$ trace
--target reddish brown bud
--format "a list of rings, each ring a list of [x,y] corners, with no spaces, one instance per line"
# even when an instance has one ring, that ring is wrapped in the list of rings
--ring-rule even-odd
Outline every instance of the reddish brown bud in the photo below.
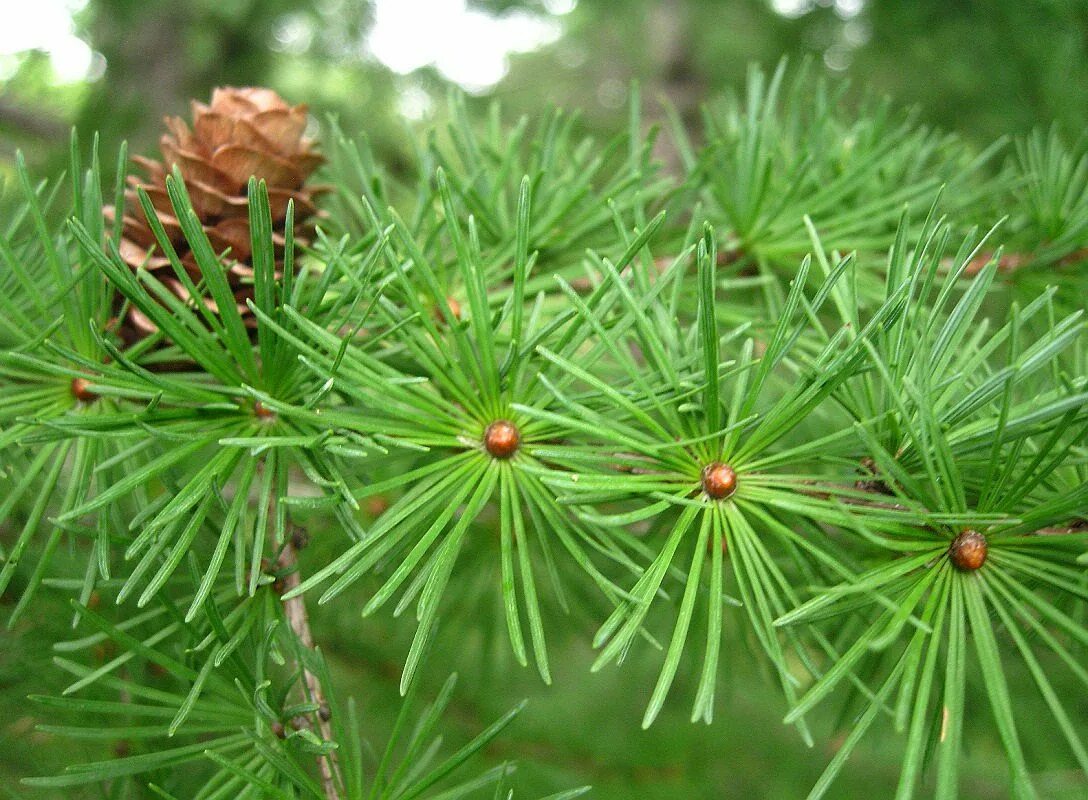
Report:
[[[70,389],[72,395],[79,401],[85,403],[89,403],[99,398],[97,394],[90,390],[90,383],[87,379],[80,377],[72,379]]]
[[[860,471],[866,476],[864,479],[856,481],[855,488],[861,491],[877,493],[888,495],[893,495],[894,493],[888,486],[885,481],[878,478],[879,471],[875,460],[869,457],[863,457],[860,462]]]
[[[733,494],[737,485],[737,477],[733,468],[723,463],[715,462],[705,467],[702,472],[702,488],[709,497],[716,500],[723,499]]]
[[[255,401],[253,408],[254,414],[260,419],[265,420],[269,420],[276,417],[276,412],[264,404],[260,401]]]
[[[954,566],[962,571],[973,571],[979,569],[984,563],[987,557],[988,547],[986,537],[977,531],[969,529],[958,535],[953,541],[949,550],[949,555]]]
[[[724,557],[728,555],[728,543],[724,535],[721,540],[720,550]],[[707,545],[707,553],[713,556],[715,540],[713,536],[708,538]]]
[[[296,551],[301,550],[308,546],[310,539],[307,529],[298,525],[293,525],[291,529],[291,545]]]
[[[327,703],[323,702],[319,705],[318,714],[321,720],[326,722],[330,720],[332,716],[332,712],[330,707]]]
[[[383,495],[375,495],[367,499],[365,506],[366,513],[373,517],[377,517],[384,513],[388,509],[390,504],[388,498]]]
[[[461,304],[452,297],[446,297],[445,309],[441,303],[436,303],[431,308],[431,315],[437,324],[442,326],[446,321],[446,308],[449,308],[449,314],[455,322],[461,320]]]
[[[517,450],[520,442],[520,433],[514,424],[505,420],[498,420],[489,425],[484,436],[484,444],[487,452],[495,458],[506,459],[512,457]]]
[[[282,739],[286,738],[286,730],[284,725],[279,721],[274,721],[270,726],[273,734],[278,738]]]

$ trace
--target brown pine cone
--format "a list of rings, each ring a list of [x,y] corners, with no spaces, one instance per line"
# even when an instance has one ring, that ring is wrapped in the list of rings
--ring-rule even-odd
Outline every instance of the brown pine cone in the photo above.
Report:
[[[244,301],[253,295],[247,187],[251,176],[266,180],[273,222],[273,236],[277,249],[277,267],[282,267],[287,205],[293,199],[296,241],[305,241],[306,221],[315,214],[314,196],[319,189],[305,186],[305,181],[324,159],[314,150],[314,141],[303,135],[308,120],[306,105],[291,106],[269,88],[215,88],[210,105],[192,101],[192,128],[179,117],[166,117],[167,133],[160,139],[162,162],[137,156],[132,158],[146,173],[145,179],[130,175],[123,221],[122,258],[134,269],[141,267],[156,272],[156,277],[184,300],[189,296],[157,245],[138,201],[137,188],[146,191],[168,236],[194,282],[201,278],[167,195],[165,180],[175,164],[181,173],[194,209],[215,251],[223,255],[229,281],[247,325],[256,325]],[[120,327],[121,336],[131,343],[156,331],[150,320],[136,309],[130,309]],[[207,306],[215,311],[214,304],[206,299]]]

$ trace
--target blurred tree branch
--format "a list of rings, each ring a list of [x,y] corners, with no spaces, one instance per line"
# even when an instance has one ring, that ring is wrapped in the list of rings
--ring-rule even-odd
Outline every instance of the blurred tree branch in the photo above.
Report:
[[[59,139],[64,136],[66,127],[62,121],[54,116],[29,109],[0,95],[0,128],[13,129],[19,134],[40,138],[53,139]]]

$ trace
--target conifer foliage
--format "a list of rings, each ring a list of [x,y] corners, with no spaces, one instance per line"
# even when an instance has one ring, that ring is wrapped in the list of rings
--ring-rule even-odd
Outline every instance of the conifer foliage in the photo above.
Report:
[[[57,667],[72,677],[62,696],[33,697],[48,732],[90,741],[125,740],[128,752],[25,779],[35,787],[99,786],[116,797],[129,784],[160,798],[448,798],[513,795],[512,764],[477,758],[519,712],[517,707],[459,747],[441,744],[442,713],[455,693],[452,677],[435,699],[420,697],[419,675],[439,668],[435,639],[481,625],[501,632],[513,660],[553,680],[550,636],[575,620],[591,620],[597,669],[653,661],[642,725],[650,728],[665,704],[690,704],[693,722],[731,714],[718,689],[737,658],[758,661],[781,692],[781,712],[802,746],[826,739],[837,706],[841,739],[817,784],[795,794],[823,798],[869,731],[881,730],[898,752],[899,779],[879,796],[957,798],[969,738],[998,741],[1013,798],[1039,798],[1038,754],[1060,747],[1069,787],[1088,787],[1085,713],[1071,700],[1088,692],[1088,339],[1088,152],[1053,130],[979,152],[882,102],[850,107],[837,87],[780,66],[771,76],[754,69],[744,93],[710,103],[697,136],[672,123],[646,134],[636,101],[629,129],[607,143],[579,138],[577,118],[557,113],[507,126],[497,109],[480,125],[457,96],[410,171],[387,174],[353,131],[326,130],[320,218],[296,240],[314,195],[258,172],[231,206],[229,243],[206,217],[208,186],[179,167],[152,185],[130,180],[123,150],[112,179],[74,137],[68,180],[36,182],[21,166],[11,190],[19,200],[0,237],[0,587],[9,624],[31,621],[44,593],[71,601],[74,637],[54,644]],[[386,746],[336,684],[309,623],[316,606],[343,604],[413,637],[402,654],[403,709]],[[668,174],[653,158],[655,144],[675,148],[684,174]],[[300,137],[299,110],[276,105],[279,120]],[[304,176],[317,164],[307,140],[304,165],[273,161]],[[142,257],[133,263],[132,230],[140,230]],[[307,557],[315,535],[329,558]],[[117,320],[142,320],[137,336]]]

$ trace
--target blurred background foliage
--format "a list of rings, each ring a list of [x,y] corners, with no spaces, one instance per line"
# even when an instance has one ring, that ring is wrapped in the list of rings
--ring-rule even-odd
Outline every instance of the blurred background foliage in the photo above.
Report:
[[[630,81],[637,78],[652,115],[664,96],[695,129],[699,103],[741,85],[749,62],[772,65],[784,55],[848,77],[852,93],[892,94],[898,102],[917,105],[920,119],[981,145],[1057,122],[1070,138],[1082,136],[1088,122],[1088,3],[1080,0],[476,0],[186,0],[34,0],[31,7],[2,0],[8,21],[40,16],[41,26],[9,24],[0,36],[0,173],[9,173],[20,149],[37,175],[57,174],[64,166],[70,127],[100,132],[106,158],[126,139],[135,153],[154,153],[163,114],[188,114],[189,98],[206,99],[215,85],[269,85],[293,102],[308,102],[318,118],[333,113],[347,133],[366,133],[379,157],[395,169],[413,150],[412,128],[445,113],[444,93],[457,84],[469,91],[480,114],[489,99],[500,99],[511,115],[555,104],[581,111],[585,130],[607,137],[625,123]],[[598,798],[792,797],[816,778],[829,753],[814,757],[780,721],[784,709],[772,683],[743,652],[730,659],[730,713],[708,728],[689,725],[683,704],[671,704],[650,733],[638,731],[644,688],[656,662],[590,675],[592,619],[554,643],[555,687],[543,687],[531,671],[513,668],[499,631],[480,629],[466,639],[462,630],[440,642],[442,666],[463,673],[454,727],[466,736],[525,696],[530,708],[485,757],[519,759],[523,797],[592,782]],[[66,638],[68,617],[58,596],[55,610],[0,636],[0,797],[26,797],[15,776],[50,774],[73,760],[70,744],[36,731],[25,695],[60,691],[64,681],[41,642]],[[411,625],[391,637],[387,618],[361,620],[352,601],[317,608],[316,635],[331,660],[341,695],[357,694],[378,743],[395,707],[399,666]],[[875,735],[837,790],[837,797],[861,797],[870,785],[887,785],[898,769],[897,753]],[[971,798],[1003,797],[1004,781],[990,773],[996,754],[991,736],[977,743],[966,766]],[[333,551],[316,530],[311,563],[321,564]],[[1034,743],[1045,754],[1051,735],[1041,730]],[[437,688],[445,675],[436,667],[430,676]],[[124,741],[95,744],[120,751]]]
[[[101,131],[106,153],[127,138],[134,153],[154,149],[162,115],[186,113],[189,98],[206,98],[214,85],[269,85],[295,102],[308,102],[317,114],[336,113],[347,131],[364,131],[390,164],[410,148],[402,119],[421,120],[441,112],[446,84],[459,82],[480,99],[499,98],[512,112],[531,111],[549,103],[582,110],[588,129],[610,132],[622,122],[631,78],[639,79],[649,105],[666,96],[686,120],[694,120],[701,100],[741,84],[748,62],[772,64],[782,56],[814,58],[829,72],[846,75],[854,92],[871,91],[918,107],[922,119],[982,143],[1056,121],[1075,138],[1088,123],[1088,4],[1080,0],[534,0],[92,0],[40,0],[41,25],[11,24],[0,38],[0,163],[10,164],[15,147],[24,149],[31,164],[59,168],[66,150],[68,127]],[[27,17],[13,0],[5,0],[16,17]]]

